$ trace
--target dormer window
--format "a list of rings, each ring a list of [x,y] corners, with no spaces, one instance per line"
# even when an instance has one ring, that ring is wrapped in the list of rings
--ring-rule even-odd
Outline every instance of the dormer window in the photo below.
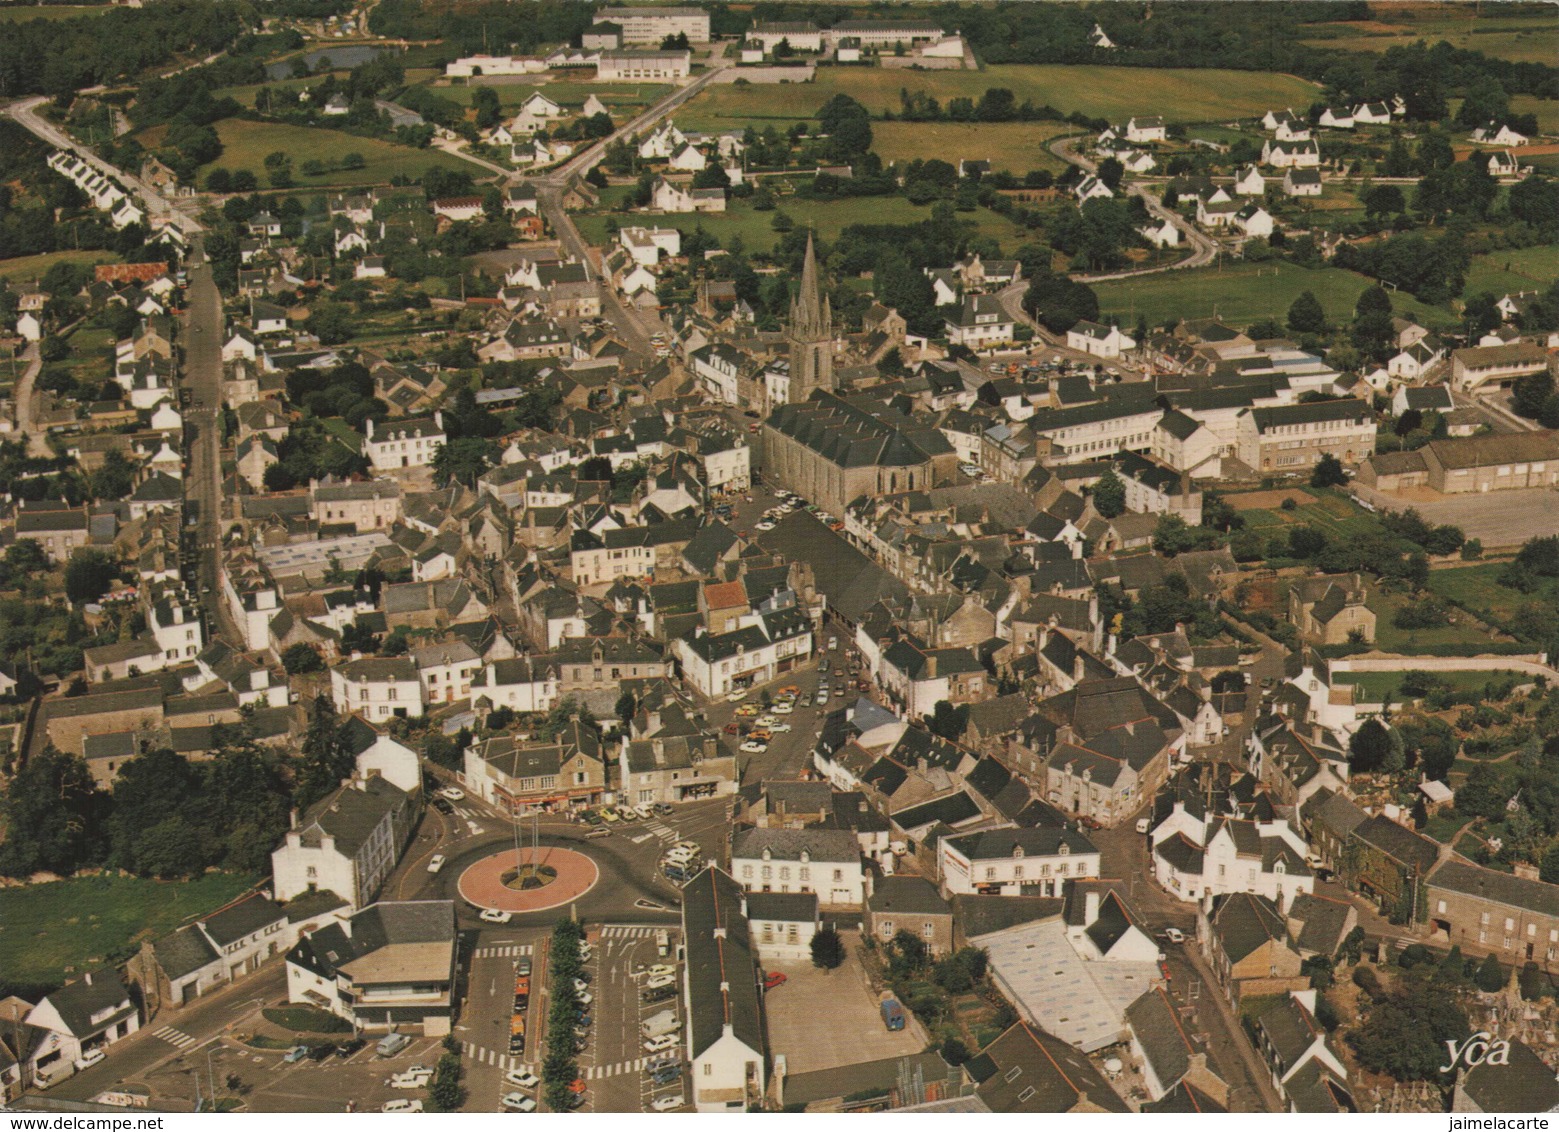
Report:
[[[771,849],[765,848],[762,853],[762,860],[767,861],[772,860]]]
[[[810,861],[810,854],[808,850],[802,849],[799,856],[799,861],[804,864],[809,863]]]
[[[1065,856],[1069,854],[1070,850],[1068,844],[1063,843],[1058,846],[1058,855]]]
[[[1012,854],[1015,859],[1022,859],[1025,855],[1022,846],[1015,846]]]

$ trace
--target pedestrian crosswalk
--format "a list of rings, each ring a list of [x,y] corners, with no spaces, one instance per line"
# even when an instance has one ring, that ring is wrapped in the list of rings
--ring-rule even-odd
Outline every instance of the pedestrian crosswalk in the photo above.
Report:
[[[154,1031],[153,1036],[169,1043],[182,1050],[187,1049],[199,1044],[199,1040],[170,1025],[166,1025]]]
[[[654,926],[634,925],[606,925],[602,928],[601,935],[605,938],[641,938],[652,934],[657,930]]]
[[[509,945],[501,945],[478,948],[473,955],[476,959],[494,958],[511,958],[532,955],[532,945],[527,945],[513,944]]]
[[[536,1067],[523,1063],[517,1058],[466,1041],[463,1045],[463,1053],[472,1060],[485,1065],[495,1066],[504,1071],[516,1070],[536,1072]]]
[[[598,1080],[641,1072],[648,1061],[647,1057],[621,1062],[611,1065],[597,1066],[584,1069],[581,1074],[585,1080]]]
[[[657,838],[663,842],[671,842],[676,840],[679,835],[675,830],[659,822],[651,821],[646,823],[644,827]]]

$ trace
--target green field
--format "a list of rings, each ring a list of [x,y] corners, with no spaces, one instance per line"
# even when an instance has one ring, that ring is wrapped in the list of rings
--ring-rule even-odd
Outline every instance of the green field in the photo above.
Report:
[[[1516,114],[1532,113],[1536,116],[1540,131],[1547,135],[1559,134],[1559,100],[1541,99],[1531,95],[1520,94],[1511,96],[1510,103],[1512,112]]]
[[[292,158],[294,180],[301,189],[388,183],[393,175],[400,174],[415,179],[431,168],[459,169],[485,176],[480,167],[435,150],[419,150],[332,130],[239,119],[226,119],[215,124],[225,150],[220,157],[199,172],[202,184],[207,170],[218,166],[232,170],[247,169],[254,173],[263,188],[270,185],[263,159],[272,152],[285,152]],[[347,152],[359,152],[365,159],[365,167],[357,170],[339,170],[314,178],[304,176],[300,168],[305,160],[337,161]]]
[[[1048,140],[1074,128],[1060,123],[941,123],[873,122],[873,149],[885,163],[907,162],[917,157],[935,156],[949,162],[989,159],[993,168],[1020,174],[1035,169],[1047,169],[1054,173],[1062,172],[1066,166],[1045,147]]]
[[[39,18],[53,20],[65,19],[80,16],[91,16],[100,15],[112,10],[112,5],[42,5],[0,4],[0,22],[18,22]]]
[[[585,240],[599,245],[608,242],[607,215],[615,215],[620,225],[639,224],[676,227],[688,233],[700,225],[727,247],[731,238],[739,235],[748,251],[769,250],[781,237],[771,226],[776,211],[755,211],[745,201],[733,200],[724,214],[656,214],[621,211],[613,213],[574,214],[574,220]],[[844,227],[854,224],[909,224],[930,218],[930,206],[917,206],[901,197],[864,197],[831,201],[781,196],[776,210],[785,212],[798,228],[810,225],[824,241],[832,241]],[[1023,234],[1009,220],[982,207],[970,213],[957,213],[958,219],[975,221],[983,232],[1012,248]],[[610,189],[602,202],[613,201]]]
[[[884,110],[899,111],[901,89],[924,90],[944,103],[955,97],[979,98],[989,87],[1011,88],[1018,100],[1120,120],[1135,114],[1156,113],[1184,122],[1251,116],[1274,106],[1307,105],[1319,96],[1317,86],[1291,76],[1229,70],[1149,69],[1098,66],[998,65],[979,71],[912,71],[844,67],[819,69],[815,81],[801,84],[714,84],[704,90],[675,115],[679,126],[694,129],[728,129],[747,124],[782,124],[811,118],[836,93],[847,94],[864,104],[875,118]]]
[[[1472,296],[1484,291],[1491,291],[1497,296],[1510,291],[1544,289],[1559,277],[1559,246],[1538,246],[1530,248],[1499,251],[1473,257],[1463,296]]]
[[[1335,683],[1354,685],[1359,688],[1363,702],[1377,704],[1384,702],[1388,696],[1392,703],[1401,704],[1406,699],[1399,689],[1406,672],[1333,672]],[[1510,670],[1477,671],[1437,671],[1432,674],[1458,692],[1481,692],[1489,683],[1500,683],[1513,677],[1520,683],[1530,679]]]
[[[1348,23],[1325,25],[1339,34],[1333,37],[1304,40],[1305,44],[1346,50],[1383,52],[1394,46],[1409,46],[1421,39],[1432,45],[1444,40],[1456,48],[1477,51],[1490,56],[1515,62],[1553,63],[1555,55],[1555,35],[1559,33],[1559,20],[1552,15],[1477,18],[1479,14],[1497,10],[1497,6],[1463,5],[1459,12],[1452,10],[1418,19],[1407,18],[1385,6],[1376,13],[1382,22],[1362,28]]]
[[[1382,529],[1377,519],[1356,506],[1345,497],[1332,492],[1306,488],[1306,492],[1314,497],[1312,502],[1299,504],[1292,510],[1256,508],[1240,510],[1247,528],[1268,537],[1283,534],[1283,527],[1308,525],[1322,531],[1335,541],[1345,541],[1353,537],[1379,534]]]
[[[69,262],[91,265],[121,262],[119,257],[106,250],[88,251],[67,250],[57,252],[0,260],[0,276],[19,284],[34,282],[47,272],[50,267],[59,262]]]
[[[1161,325],[1171,318],[1186,319],[1215,317],[1242,326],[1267,316],[1282,322],[1294,300],[1307,289],[1315,294],[1330,321],[1349,318],[1360,293],[1372,284],[1365,276],[1337,268],[1308,269],[1276,261],[1257,264],[1239,263],[1092,284],[1099,298],[1102,313],[1117,316],[1130,326],[1140,314],[1151,325]],[[1451,322],[1451,314],[1431,308],[1423,311],[1423,317]]]
[[[212,873],[190,882],[179,883],[111,876],[75,878],[46,884],[0,889],[0,977],[19,983],[55,984],[100,964],[123,962],[145,940],[161,937],[195,917],[219,908],[251,887],[254,878]]]
[[[539,91],[566,109],[578,111],[592,93],[609,108],[643,109],[673,89],[669,84],[636,83],[548,82],[545,75],[537,75],[537,82],[517,81],[499,83],[429,86],[433,94],[462,105],[471,105],[478,86],[486,85],[498,92],[503,107],[516,107],[532,94]]]
[[[1388,594],[1377,591],[1371,595],[1367,605],[1377,613],[1375,646],[1383,651],[1414,655],[1422,648],[1442,646],[1467,646],[1474,653],[1489,642],[1489,634],[1478,625],[1472,624],[1467,616],[1451,612],[1459,623],[1435,628],[1409,630],[1397,628],[1391,621],[1397,609],[1418,599],[1404,594]]]
[[[1500,584],[1497,579],[1504,568],[1503,563],[1490,562],[1470,566],[1432,571],[1428,584],[1430,590],[1467,608],[1501,621],[1508,620],[1521,606],[1543,600],[1544,593],[1525,594]]]

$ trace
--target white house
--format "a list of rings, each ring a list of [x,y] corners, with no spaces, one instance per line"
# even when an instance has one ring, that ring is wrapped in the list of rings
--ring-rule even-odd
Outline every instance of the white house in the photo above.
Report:
[[[1241,170],[1234,180],[1233,186],[1235,195],[1248,196],[1260,196],[1265,192],[1266,181],[1256,165],[1248,165]]]
[[[181,601],[174,599],[152,602],[147,615],[148,626],[164,658],[170,662],[196,657],[204,646],[202,623],[193,610],[187,610]]]
[[[473,704],[489,708],[506,708],[517,713],[547,712],[559,701],[559,682],[556,668],[534,657],[516,657],[488,662],[483,673],[473,681],[471,691]]]
[[[409,795],[417,795],[421,790],[421,759],[418,751],[369,723],[355,714],[343,725],[343,735],[346,748],[354,755],[357,773],[360,777],[381,776]]]
[[[1274,223],[1272,216],[1259,205],[1252,201],[1235,212],[1233,220],[1233,225],[1251,237],[1266,237],[1272,234]]]
[[[1322,195],[1323,185],[1319,170],[1311,168],[1290,168],[1284,173],[1283,186],[1285,194],[1292,197],[1317,197]]]
[[[673,642],[673,650],[682,668],[683,680],[702,695],[714,700],[736,689],[762,684],[804,663],[813,653],[813,638],[810,620],[794,609],[764,614],[754,613],[741,616],[732,630],[714,635],[700,629]]]
[[[333,702],[338,712],[345,714],[355,712],[373,722],[395,717],[420,717],[424,712],[423,689],[416,664],[410,657],[372,657],[354,660],[333,668],[330,673]]]
[[[484,214],[482,197],[471,196],[437,199],[432,204],[432,211],[435,216],[454,222],[466,222],[481,219]]]
[[[1012,341],[1015,331],[1015,321],[995,294],[968,296],[955,313],[944,317],[944,325],[949,341],[977,350]]]
[[[698,1113],[742,1113],[765,1098],[767,1056],[757,961],[741,885],[728,873],[710,866],[690,880],[681,893],[681,922],[685,953],[682,991],[684,1054],[688,1062],[692,1104]]]
[[[1180,230],[1172,221],[1166,218],[1144,226],[1139,229],[1140,234],[1157,248],[1177,247],[1180,242]]]
[[[37,1031],[31,1038],[31,1051],[26,1053],[33,1079],[48,1082],[69,1074],[75,1061],[87,1052],[104,1049],[140,1029],[139,1011],[119,974],[110,967],[85,973],[81,978],[49,994],[30,1010],[22,1021]]]
[[[652,268],[658,265],[662,256],[677,257],[680,253],[681,232],[677,229],[656,227],[627,226],[620,229],[617,240],[637,264]]]
[[[1207,825],[1187,820],[1178,802],[1174,811],[1150,833],[1154,873],[1160,884],[1175,897],[1190,902],[1234,892],[1251,892],[1275,901],[1283,908],[1290,907],[1296,894],[1313,892],[1315,879],[1305,860],[1307,849],[1304,839],[1282,819],[1265,822],[1225,817],[1208,819]]]
[[[660,178],[653,184],[650,209],[672,213],[705,212],[724,212],[726,207],[725,191],[719,188],[691,189]]]
[[[1110,198],[1114,196],[1113,192],[1104,182],[1094,175],[1090,174],[1083,177],[1074,188],[1074,194],[1080,204],[1096,198]]]
[[[1503,152],[1491,154],[1488,161],[1488,167],[1490,175],[1496,178],[1508,178],[1518,176],[1520,171],[1519,161],[1511,151],[1507,150]]]
[[[753,828],[736,833],[731,848],[731,875],[749,892],[814,893],[823,907],[860,909],[870,891],[869,876],[865,869],[856,835],[848,829],[805,829]]]
[[[409,794],[381,775],[357,776],[298,818],[272,856],[274,896],[284,902],[311,891],[331,891],[355,908],[369,904],[393,869],[412,829],[416,809]]]
[[[1386,103],[1380,102],[1362,103],[1354,107],[1352,116],[1355,125],[1389,125],[1392,117],[1391,109]]]
[[[1100,358],[1114,359],[1136,347],[1136,341],[1116,326],[1107,326],[1084,320],[1067,331],[1067,345],[1069,349],[1083,351]]]
[[[1345,107],[1341,108],[1326,107],[1319,117],[1318,122],[1321,127],[1350,130],[1354,128],[1355,122],[1351,109]]]
[[[690,144],[685,144],[670,158],[669,165],[672,169],[682,172],[696,173],[701,171],[707,167],[709,163],[708,159],[701,150]]]
[[[413,651],[411,657],[415,664],[422,687],[424,702],[429,704],[450,703],[470,698],[473,680],[482,669],[482,660],[471,645],[460,639],[427,645]]]
[[[1262,162],[1277,168],[1311,168],[1318,167],[1320,163],[1319,147],[1315,141],[1289,143],[1270,141],[1263,143]]]
[[[1041,826],[1033,828],[1009,828],[941,838],[938,855],[939,880],[946,895],[1018,895],[1059,896],[1068,879],[1093,878],[1100,876],[1100,851],[1082,832],[1057,826]]]
[[[376,422],[370,418],[365,423],[364,449],[372,467],[378,472],[430,465],[447,438],[443,425],[441,411],[436,411],[430,418],[405,418]]]
[[[1403,382],[1417,382],[1428,369],[1445,358],[1445,349],[1438,339],[1422,340],[1404,348],[1388,360],[1386,369],[1390,377]],[[1434,390],[1448,402],[1450,396],[1443,386],[1434,386]],[[1454,406],[1446,404],[1443,411],[1449,411]],[[1407,392],[1405,388],[1399,391],[1399,397]],[[1432,406],[1439,409],[1439,403]]]
[[[1126,140],[1134,144],[1140,144],[1167,141],[1167,128],[1162,116],[1150,116],[1152,117],[1130,118],[1123,129]]]
[[[1471,132],[1471,140],[1476,144],[1492,145],[1504,147],[1516,147],[1526,145],[1529,139],[1516,131],[1508,125],[1491,121]]]

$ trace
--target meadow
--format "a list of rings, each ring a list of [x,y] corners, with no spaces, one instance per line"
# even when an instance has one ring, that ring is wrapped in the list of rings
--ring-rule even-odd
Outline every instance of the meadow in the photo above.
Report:
[[[1360,293],[1373,283],[1363,275],[1333,267],[1309,269],[1283,262],[1271,261],[1262,263],[1236,263],[1091,284],[1099,297],[1101,313],[1117,316],[1131,326],[1140,314],[1151,325],[1160,325],[1172,318],[1186,319],[1216,317],[1240,326],[1268,316],[1282,323],[1292,302],[1307,290],[1314,293],[1330,321],[1349,319]],[[1450,314],[1432,309],[1423,312],[1427,318],[1441,315],[1440,321],[1452,322]]]
[[[478,167],[434,149],[416,149],[333,130],[241,119],[224,119],[215,125],[223,146],[223,154],[199,173],[202,183],[209,168],[246,169],[254,173],[263,188],[270,184],[263,160],[272,152],[284,152],[292,158],[294,182],[301,188],[318,188],[388,183],[396,173],[415,180],[432,167],[479,172]],[[336,170],[317,177],[305,177],[300,170],[305,161],[337,162],[348,152],[360,153],[365,159],[364,169]]]
[[[55,252],[0,260],[0,277],[19,285],[31,284],[40,279],[55,263],[66,262],[88,265],[119,262],[121,258],[106,250],[67,250]]]
[[[1378,21],[1362,26],[1351,23],[1322,24],[1328,35],[1301,41],[1309,45],[1354,51],[1383,52],[1392,47],[1409,46],[1420,40],[1432,45],[1443,40],[1460,49],[1477,51],[1489,56],[1514,62],[1553,63],[1555,34],[1559,32],[1559,13],[1529,14],[1513,17],[1486,14],[1498,9],[1480,5],[1447,6],[1421,15],[1406,6],[1394,11],[1390,5],[1376,5]]]

